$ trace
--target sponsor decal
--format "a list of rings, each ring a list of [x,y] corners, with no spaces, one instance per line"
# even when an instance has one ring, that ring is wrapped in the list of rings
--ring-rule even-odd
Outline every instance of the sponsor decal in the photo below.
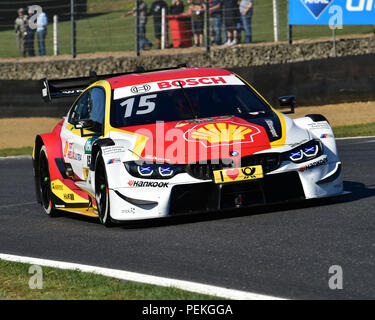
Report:
[[[73,143],[66,142],[64,149],[64,157],[67,157],[68,159],[80,161],[82,160],[82,155],[74,152]]]
[[[137,94],[138,93],[145,93],[151,90],[151,86],[147,84],[139,84],[141,85],[136,85],[132,87],[131,87],[130,91],[133,93]]]
[[[61,205],[55,204],[55,207],[58,208],[65,208],[65,205]]]
[[[322,122],[314,122],[307,125],[311,128],[310,129],[314,130],[329,129],[330,129],[330,125],[325,121],[320,121]]]
[[[214,179],[215,183],[224,183],[238,181],[243,181],[263,178],[263,171],[262,166],[258,165],[260,166],[250,166],[239,168],[230,169],[222,170],[217,170],[213,172],[214,174]]]
[[[182,85],[183,86],[189,86],[208,85],[223,84],[227,84],[227,81],[223,78],[225,77],[205,77],[176,80],[158,82],[157,84],[159,88],[160,89],[164,89],[171,88],[173,87],[178,88]]]
[[[144,187],[161,188],[166,188],[169,186],[169,182],[161,182],[143,181],[137,181],[131,180],[127,182],[130,187]]]
[[[216,121],[219,120],[226,121],[231,119],[233,117],[222,116],[217,117],[203,118],[199,119],[185,120],[178,122],[175,127],[181,127],[187,125],[191,125],[203,123]]]
[[[91,155],[87,155],[87,167],[90,167],[91,163]]]
[[[309,164],[302,166],[297,170],[300,172],[304,172],[311,169],[321,166],[326,165],[328,162],[328,158],[326,157],[317,161],[315,161]]]
[[[159,92],[163,90],[170,90],[180,88],[180,84],[185,87],[217,86],[230,85],[245,85],[244,82],[234,75],[227,75],[225,76],[213,76],[203,77],[185,78],[169,80],[162,80],[145,84],[141,84],[137,85],[121,87],[114,90],[114,100],[116,100],[136,95],[141,95],[147,92],[151,93],[154,92]]]
[[[121,163],[121,160],[118,158],[112,158],[114,159],[109,159],[107,162],[107,164],[120,163]]]
[[[335,0],[300,0],[304,5],[310,13],[315,19],[318,19],[325,10],[329,5],[330,3],[334,1]]]
[[[230,151],[230,156],[235,157],[239,156],[239,152],[237,151],[232,151],[231,153]]]
[[[63,194],[64,201],[65,200],[69,200],[74,201],[74,194],[72,193],[68,193],[70,194]]]
[[[88,178],[89,170],[88,168],[84,168],[83,171],[85,180],[86,179]]]
[[[86,154],[91,154],[92,150],[92,146],[97,139],[98,141],[98,138],[89,138],[86,142],[84,148],[85,155]]]
[[[253,137],[261,132],[257,127],[251,125],[247,125],[237,124],[233,122],[222,123],[218,123],[197,125],[195,126],[184,134],[184,140],[191,142],[198,142],[207,148],[221,145],[225,144],[230,145],[241,143],[250,143],[254,142]]]
[[[106,147],[102,148],[103,155],[108,155],[116,153],[121,153],[125,151],[126,150],[124,146],[108,146],[110,147]]]
[[[57,186],[53,181],[51,184],[52,189],[57,190],[63,190],[63,185],[61,185],[57,184]]]
[[[321,134],[320,138],[323,139],[330,137],[330,135],[328,134]]]
[[[274,124],[272,120],[266,119],[265,120],[265,121],[269,129],[271,134],[274,138],[278,138],[278,135],[274,127]]]
[[[121,213],[124,214],[135,214],[136,209],[132,207],[130,208],[121,210]]]

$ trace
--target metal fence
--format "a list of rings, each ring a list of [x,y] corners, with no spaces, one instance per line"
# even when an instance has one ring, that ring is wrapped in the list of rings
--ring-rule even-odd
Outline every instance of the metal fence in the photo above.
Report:
[[[140,56],[146,50],[160,50],[165,53],[172,48],[198,47],[196,50],[209,50],[215,46],[233,46],[243,43],[254,43],[308,39],[324,37],[332,37],[332,30],[327,26],[295,26],[292,33],[287,21],[287,0],[253,0],[250,10],[245,10],[246,1],[226,0],[147,0],[143,1],[117,0],[108,1],[96,0],[40,0],[36,2],[32,0],[5,0],[0,2],[0,58],[17,57],[21,55],[18,49],[19,41],[25,41],[25,56],[39,55],[40,35],[37,30],[28,28],[24,39],[17,38],[14,28],[18,8],[24,8],[26,16],[28,6],[39,5],[48,17],[45,40],[46,55],[61,55],[68,54],[74,57],[78,54],[105,52],[128,51]],[[336,36],[347,34],[362,34],[374,32],[374,26],[344,26],[343,30],[337,30]],[[37,11],[30,12],[28,22],[36,17]],[[219,10],[215,9],[220,4]]]

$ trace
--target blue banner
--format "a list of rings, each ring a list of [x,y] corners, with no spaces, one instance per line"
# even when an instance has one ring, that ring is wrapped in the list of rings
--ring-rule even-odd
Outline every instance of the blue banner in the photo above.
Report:
[[[289,24],[292,25],[375,25],[375,0],[289,0]]]

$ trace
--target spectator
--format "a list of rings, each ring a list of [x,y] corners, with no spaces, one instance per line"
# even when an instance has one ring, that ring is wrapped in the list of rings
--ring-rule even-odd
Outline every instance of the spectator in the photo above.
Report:
[[[142,0],[140,0],[139,3],[139,44],[140,50],[145,50],[152,47],[154,45],[147,39],[146,34],[147,14],[147,4]],[[121,16],[121,18],[124,18],[132,14],[136,17],[136,7],[135,7],[130,10]]]
[[[16,42],[18,50],[19,50],[20,56],[25,57],[26,55],[25,40],[26,36],[27,18],[24,14],[24,10],[25,9],[21,8],[17,10],[18,16],[15,20],[14,24],[14,28],[16,35]]]
[[[227,41],[224,45],[233,45],[237,44],[237,21],[239,14],[239,8],[237,2],[237,0],[223,0],[224,22],[225,27],[227,34]]]
[[[162,9],[165,8],[165,13],[167,16],[168,12],[168,7],[165,1],[163,0],[154,0],[151,7],[149,12],[148,15],[153,15],[154,25],[154,30],[157,47],[159,50],[161,47],[161,39],[162,13]],[[165,37],[165,41],[167,42],[167,34]]]
[[[240,5],[241,20],[242,20],[243,27],[245,31],[245,43],[251,43],[252,41],[252,34],[251,21],[253,10],[253,0],[241,0]]]
[[[211,39],[212,43],[216,44],[217,45],[221,45],[221,37],[222,17],[222,0],[211,0],[210,3],[210,15],[212,19],[211,28],[212,26],[212,37]]]
[[[35,29],[31,28],[29,23],[31,18],[34,14],[33,10],[31,10],[31,7],[28,7],[27,25],[26,28],[26,46],[28,54],[28,56],[33,57],[35,56],[34,45],[35,33]]]
[[[182,1],[183,0],[172,0],[170,8],[170,13],[171,15],[175,15],[182,14],[184,11],[184,5]]]
[[[46,13],[42,11],[37,18],[37,34],[38,46],[38,50],[39,56],[44,56],[46,55],[45,42],[47,31],[48,19]]]
[[[204,18],[204,7],[203,0],[190,0],[189,12],[191,13],[192,21],[192,30],[194,41],[194,47],[199,47],[199,46],[203,45],[203,40]]]

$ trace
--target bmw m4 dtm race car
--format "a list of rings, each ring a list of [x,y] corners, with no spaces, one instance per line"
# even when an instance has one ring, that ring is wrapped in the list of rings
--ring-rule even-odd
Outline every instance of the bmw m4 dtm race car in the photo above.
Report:
[[[33,158],[37,198],[46,213],[51,216],[63,211],[98,217],[104,225],[131,220],[138,220],[182,214],[240,208],[250,206],[335,196],[343,193],[341,166],[332,129],[326,119],[320,115],[311,115],[293,120],[271,107],[257,91],[239,76],[226,70],[211,68],[190,68],[180,66],[175,68],[147,71],[141,69],[133,73],[97,76],[94,72],[88,77],[56,80],[41,79],[42,95],[47,102],[62,97],[77,97],[66,116],[56,126],[51,133],[40,134],[36,138],[33,153]],[[279,98],[280,105],[294,111],[295,97],[288,96]]]

